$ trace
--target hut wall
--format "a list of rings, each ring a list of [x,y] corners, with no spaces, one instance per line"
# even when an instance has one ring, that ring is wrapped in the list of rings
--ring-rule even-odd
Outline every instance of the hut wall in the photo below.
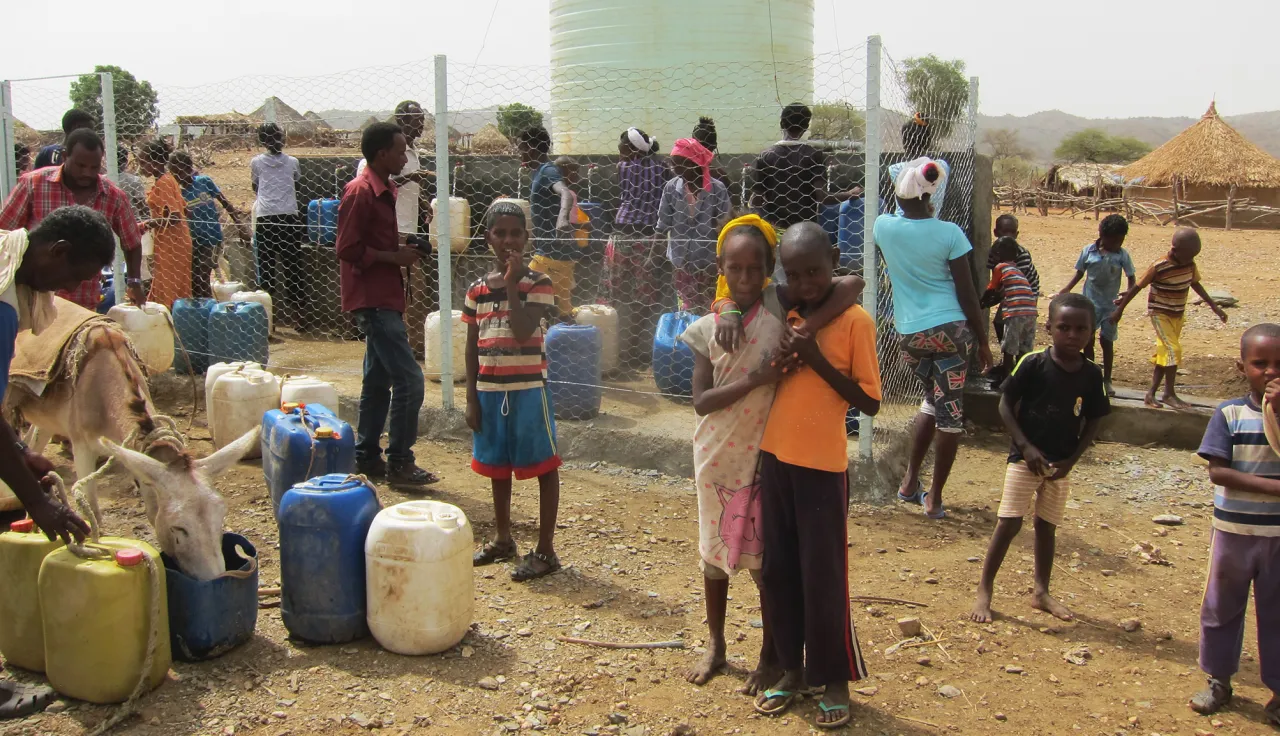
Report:
[[[1154,202],[1168,208],[1172,208],[1172,187],[1152,187],[1132,186],[1126,189],[1126,195],[1129,199]],[[1243,188],[1237,190],[1237,199],[1253,198],[1255,204],[1280,208],[1280,189]],[[1187,186],[1181,201],[1226,201],[1228,190],[1222,187]],[[1280,215],[1270,215],[1251,222],[1254,214],[1237,212],[1234,217],[1233,227],[1253,229],[1280,229]],[[1220,228],[1225,226],[1225,211],[1219,211],[1192,218],[1183,218],[1184,223],[1206,228]]]

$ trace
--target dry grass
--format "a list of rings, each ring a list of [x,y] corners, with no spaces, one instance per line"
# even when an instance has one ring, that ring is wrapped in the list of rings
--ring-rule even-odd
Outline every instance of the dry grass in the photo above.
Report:
[[[1144,178],[1143,185],[1149,187],[1167,187],[1180,178],[1186,185],[1217,187],[1280,187],[1280,161],[1253,144],[1218,116],[1214,103],[1198,122],[1138,161],[1120,170],[1125,179]]]

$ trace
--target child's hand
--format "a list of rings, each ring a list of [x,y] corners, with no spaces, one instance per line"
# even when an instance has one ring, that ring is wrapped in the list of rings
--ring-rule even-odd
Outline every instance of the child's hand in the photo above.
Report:
[[[1123,311],[1117,309],[1110,314],[1104,321],[1112,323],[1117,325],[1121,319],[1123,315]]]
[[[715,339],[722,349],[731,354],[737,351],[745,337],[745,333],[740,313],[719,314],[716,320]]]
[[[794,356],[804,363],[812,364],[821,359],[821,351],[815,336],[809,334],[803,327],[797,328],[788,326],[782,337],[781,344],[785,355]]]
[[[1047,478],[1049,480],[1059,480],[1066,477],[1074,467],[1076,460],[1072,459],[1067,459],[1047,465],[1050,472]]]
[[[1029,470],[1035,475],[1041,477],[1046,477],[1051,466],[1041,452],[1033,445],[1028,443],[1022,450],[1023,460]]]
[[[1218,317],[1224,324],[1228,322],[1228,316],[1226,312],[1219,306],[1215,303],[1211,303],[1214,312]]]
[[[513,286],[518,288],[518,284],[528,273],[528,269],[524,262],[520,253],[514,252],[509,252],[507,258],[507,268],[504,276],[504,280],[509,288]]]
[[[1280,418],[1280,378],[1270,382],[1266,385],[1264,393],[1265,401],[1269,403],[1273,412]]]
[[[472,431],[477,433],[481,432],[482,422],[480,408],[478,402],[468,400],[465,412],[465,417],[467,425]]]

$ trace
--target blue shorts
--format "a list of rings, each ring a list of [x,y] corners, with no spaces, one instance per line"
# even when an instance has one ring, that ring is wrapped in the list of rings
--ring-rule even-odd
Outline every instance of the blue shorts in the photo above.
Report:
[[[548,391],[544,387],[512,391],[478,391],[482,431],[473,433],[473,454],[472,469],[479,474],[492,479],[505,480],[513,477],[522,480],[539,477],[560,467],[561,461],[557,453],[555,420]]]
[[[1116,308],[1113,302],[1109,301],[1102,303],[1091,299],[1094,305],[1096,320],[1096,327],[1099,331],[1101,339],[1114,343],[1118,338],[1118,327],[1115,323],[1106,319],[1113,314]]]

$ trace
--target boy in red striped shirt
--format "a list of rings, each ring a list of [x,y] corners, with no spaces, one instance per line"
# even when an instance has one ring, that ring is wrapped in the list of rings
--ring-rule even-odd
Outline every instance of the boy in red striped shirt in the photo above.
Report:
[[[496,256],[498,266],[467,289],[462,319],[468,326],[466,352],[467,397],[466,420],[473,433],[473,471],[491,479],[495,509],[496,537],[473,555],[476,567],[516,557],[519,550],[511,534],[510,511],[513,475],[520,480],[538,478],[540,494],[539,542],[536,549],[524,556],[511,574],[514,581],[532,580],[558,571],[561,567],[552,545],[558,509],[560,458],[557,453],[554,415],[546,386],[547,366],[544,342],[544,321],[555,303],[553,282],[546,274],[529,270],[522,257],[528,241],[528,228],[522,208],[513,203],[495,203],[486,214],[486,240]],[[517,299],[509,296],[512,284],[517,289]]]
[[[991,254],[996,262],[990,283],[981,301],[985,308],[999,303],[1004,326],[1004,333],[1001,340],[1004,367],[1010,372],[1022,356],[1034,349],[1037,313],[1037,295],[1026,275],[1015,265],[1020,248],[1015,239],[1007,236],[999,238],[992,246]]]

